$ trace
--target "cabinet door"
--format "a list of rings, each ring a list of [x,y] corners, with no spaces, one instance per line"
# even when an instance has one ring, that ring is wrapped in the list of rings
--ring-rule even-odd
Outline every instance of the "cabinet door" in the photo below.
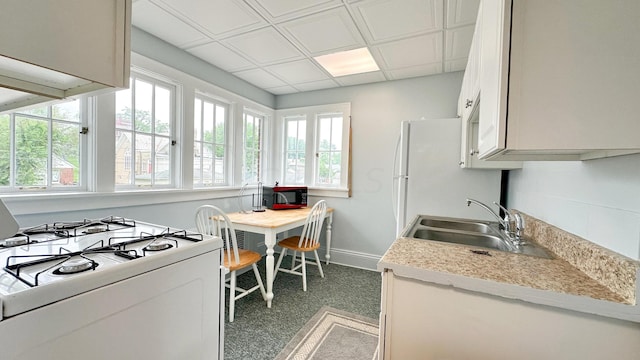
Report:
[[[507,95],[508,87],[508,77],[511,0],[483,0],[480,9],[482,13],[483,23],[481,30],[482,41],[480,55],[480,83],[482,102],[480,109],[480,117],[478,139],[478,147],[480,158],[493,154],[505,148]]]

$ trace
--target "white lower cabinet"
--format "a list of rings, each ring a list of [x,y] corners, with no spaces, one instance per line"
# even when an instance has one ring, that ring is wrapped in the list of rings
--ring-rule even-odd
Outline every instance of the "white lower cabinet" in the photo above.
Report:
[[[393,360],[467,359],[482,360],[516,359],[523,360],[557,359],[568,360],[600,359],[637,360],[640,353],[640,324],[591,315],[473,292],[397,276],[390,270],[384,270],[382,277],[382,300],[380,322],[380,359]]]

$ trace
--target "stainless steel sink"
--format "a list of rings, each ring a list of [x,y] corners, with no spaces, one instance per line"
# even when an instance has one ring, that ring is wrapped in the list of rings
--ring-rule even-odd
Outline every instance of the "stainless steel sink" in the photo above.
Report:
[[[485,234],[489,234],[494,233],[489,224],[475,221],[469,221],[461,219],[450,219],[427,217],[423,217],[420,221],[420,225],[436,228],[474,232],[477,232]]]
[[[460,244],[472,246],[476,246],[505,251],[509,251],[510,249],[508,244],[501,238],[497,236],[475,233],[468,233],[436,230],[431,228],[425,228],[423,229],[417,229],[413,234],[414,238]]]
[[[543,248],[532,242],[526,239],[522,245],[514,245],[503,231],[501,231],[497,222],[474,220],[468,219],[419,215],[406,227],[401,236],[425,240],[451,243],[509,252],[547,258],[552,258],[551,254]]]

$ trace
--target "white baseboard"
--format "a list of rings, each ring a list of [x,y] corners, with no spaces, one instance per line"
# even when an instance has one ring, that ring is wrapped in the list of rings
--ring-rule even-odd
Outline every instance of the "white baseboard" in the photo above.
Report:
[[[337,249],[332,247],[330,253],[330,263],[370,270],[377,271],[377,264],[380,260],[382,256],[341,249]],[[322,248],[319,253],[324,263],[324,254],[326,253],[326,249]]]

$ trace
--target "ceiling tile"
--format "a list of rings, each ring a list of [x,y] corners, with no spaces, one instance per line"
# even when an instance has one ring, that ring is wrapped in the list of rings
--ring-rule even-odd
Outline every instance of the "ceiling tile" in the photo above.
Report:
[[[475,24],[479,8],[480,0],[446,0],[446,28],[451,28],[459,26],[470,25]]]
[[[299,91],[295,88],[290,86],[280,86],[282,87],[266,88],[265,90],[271,93],[276,95],[280,95],[294,93],[298,92]]]
[[[386,79],[384,75],[381,71],[376,71],[374,72],[364,73],[360,74],[344,76],[335,78],[335,81],[339,83],[340,85],[345,86],[355,85],[369,83],[385,81]]]
[[[452,60],[448,61],[445,61],[444,67],[444,71],[447,72],[461,71],[466,69],[467,61],[468,58],[463,58],[461,59]]]
[[[445,59],[450,60],[469,57],[468,56],[474,32],[474,26],[472,25],[445,31]]]
[[[372,49],[374,53],[378,53],[384,64],[384,69],[395,69],[434,63],[442,61],[442,36],[440,32],[389,43],[377,46]]]
[[[323,54],[356,48],[366,45],[356,26],[345,8],[338,8],[283,23],[278,26],[307,52],[313,56]]]
[[[263,19],[249,7],[241,1],[229,0],[204,1],[200,0],[154,0],[158,3],[163,5],[177,16],[199,27],[204,31],[215,37],[241,30],[247,30],[268,25]]]
[[[159,7],[147,1],[138,0],[132,6],[132,23],[137,27],[180,48],[183,48],[191,44],[208,40],[205,35],[181,20],[174,17]]]
[[[224,40],[223,42],[232,47],[256,63],[263,65],[284,61],[296,60],[303,58],[303,55],[289,42],[279,33],[274,29],[270,27],[232,37]]]
[[[431,75],[437,74],[442,72],[442,63],[434,63],[431,64],[416,66],[393,70],[387,71],[386,72],[389,76],[389,78],[395,80],[399,79],[415,77]]]
[[[333,88],[338,86],[338,84],[333,80],[328,80],[318,81],[306,83],[294,84],[295,88],[301,91],[309,91],[329,88]]]
[[[291,84],[325,80],[330,78],[322,71],[310,60],[300,60],[298,61],[284,63],[265,67],[266,70],[278,76],[278,77]]]
[[[252,69],[238,72],[234,72],[233,75],[243,79],[255,85],[264,89],[278,87],[288,85],[273,75],[261,69]]]
[[[267,18],[276,22],[327,9],[332,7],[339,6],[343,3],[339,0],[267,0],[249,0],[249,3],[254,4]]]
[[[187,51],[196,56],[228,72],[232,72],[247,69],[255,66],[240,55],[216,42],[212,42],[207,44],[188,49]]]
[[[372,1],[365,1],[353,4],[354,14],[357,21],[370,41],[374,43],[391,40],[442,29],[443,25],[443,7],[442,0],[403,0],[401,7],[396,0],[374,0]]]

